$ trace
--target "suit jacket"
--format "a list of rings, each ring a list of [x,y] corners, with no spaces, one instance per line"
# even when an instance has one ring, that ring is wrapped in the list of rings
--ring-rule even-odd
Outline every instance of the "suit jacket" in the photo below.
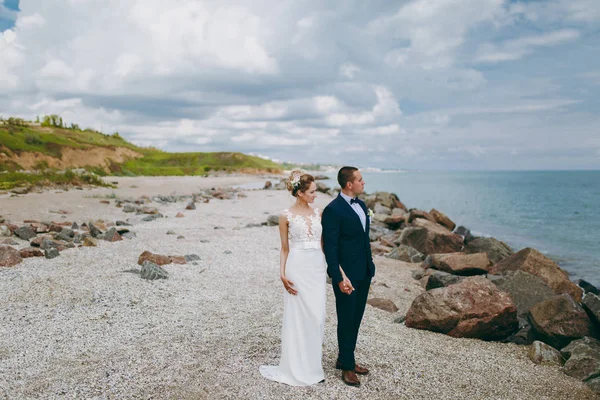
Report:
[[[373,262],[369,237],[370,221],[367,208],[363,201],[358,201],[366,216],[366,228],[364,232],[359,216],[343,197],[339,194],[324,210],[322,215],[323,237],[323,244],[325,256],[327,263],[327,273],[332,279],[332,284],[337,284],[343,280],[339,267],[341,266],[350,281],[359,281],[369,277],[373,277],[375,273],[375,266]]]

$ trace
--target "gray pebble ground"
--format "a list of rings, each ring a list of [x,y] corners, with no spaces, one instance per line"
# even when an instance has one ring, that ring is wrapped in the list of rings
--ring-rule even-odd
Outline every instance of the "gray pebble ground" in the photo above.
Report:
[[[293,388],[263,379],[258,371],[259,365],[276,363],[279,356],[279,338],[282,315],[282,286],[278,277],[278,227],[245,228],[246,224],[266,221],[267,216],[291,205],[293,199],[283,191],[247,191],[247,198],[199,203],[196,210],[185,210],[185,202],[166,205],[154,204],[167,218],[145,223],[113,205],[99,204],[100,197],[113,192],[119,196],[167,194],[189,194],[199,187],[247,182],[255,178],[187,178],[119,178],[121,189],[99,189],[26,195],[18,198],[0,197],[0,214],[15,221],[31,218],[60,220],[59,214],[48,213],[59,208],[71,212],[66,217],[79,223],[91,218],[112,221],[132,217],[137,238],[114,243],[99,241],[99,247],[68,249],[52,260],[43,258],[27,259],[16,267],[0,269],[0,398],[185,399],[596,399],[584,384],[563,374],[557,367],[536,366],[527,358],[525,348],[512,345],[454,338],[430,332],[409,329],[392,321],[405,312],[421,289],[411,277],[412,265],[377,257],[378,272],[372,288],[372,296],[391,299],[401,310],[392,314],[368,306],[358,342],[357,359],[372,371],[359,389],[344,385],[334,367],[336,348],[334,295],[328,292],[324,362],[326,381],[311,387]],[[127,271],[137,267],[137,257],[145,250],[167,255],[199,254],[198,265],[167,265],[168,280],[147,281]],[[322,195],[316,202],[322,208],[331,198]],[[186,239],[166,234],[169,229]],[[181,211],[185,218],[173,218]]]

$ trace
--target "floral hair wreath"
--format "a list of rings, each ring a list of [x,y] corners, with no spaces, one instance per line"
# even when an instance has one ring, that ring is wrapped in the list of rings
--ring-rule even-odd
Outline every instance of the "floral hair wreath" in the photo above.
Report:
[[[299,173],[297,174],[295,174],[290,180],[290,182],[294,191],[298,189],[300,187],[301,183],[301,174]]]

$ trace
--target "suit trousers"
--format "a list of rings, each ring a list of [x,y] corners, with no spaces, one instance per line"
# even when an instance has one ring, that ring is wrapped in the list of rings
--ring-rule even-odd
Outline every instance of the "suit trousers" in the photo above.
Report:
[[[332,284],[336,300],[336,308],[338,320],[337,332],[339,353],[338,360],[341,365],[343,370],[354,370],[355,366],[355,362],[354,351],[355,351],[358,333],[363,316],[369,291],[371,280],[370,276],[365,278],[364,280],[352,282],[355,290],[349,295],[342,292],[337,284]]]

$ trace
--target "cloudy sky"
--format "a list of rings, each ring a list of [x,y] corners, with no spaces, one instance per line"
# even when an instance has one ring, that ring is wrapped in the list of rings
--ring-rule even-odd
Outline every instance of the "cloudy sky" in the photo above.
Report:
[[[0,115],[27,117],[59,113],[66,121],[112,133],[117,131],[132,142],[172,151],[242,151],[295,162],[342,163],[389,168],[430,169],[600,169],[600,0],[511,1],[507,0],[303,0],[169,0],[0,0]]]

